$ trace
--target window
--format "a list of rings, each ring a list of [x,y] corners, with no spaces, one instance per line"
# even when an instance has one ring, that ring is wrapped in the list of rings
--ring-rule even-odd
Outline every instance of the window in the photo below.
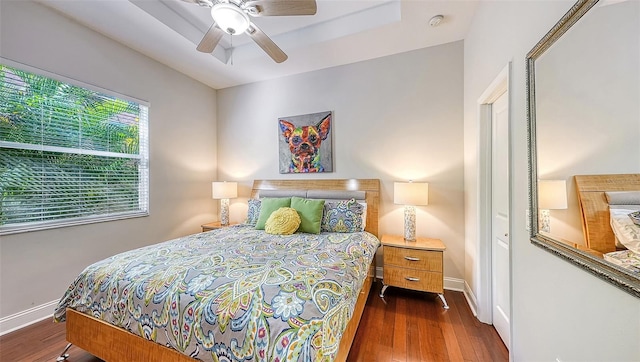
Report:
[[[148,215],[148,106],[123,96],[114,96],[105,91],[70,80],[63,81],[0,64],[0,234],[4,234]]]

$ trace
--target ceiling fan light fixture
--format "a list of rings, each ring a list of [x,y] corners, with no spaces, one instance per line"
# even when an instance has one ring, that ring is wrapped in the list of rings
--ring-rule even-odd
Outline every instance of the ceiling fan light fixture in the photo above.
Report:
[[[211,12],[212,17],[220,29],[231,35],[238,34],[245,32],[250,25],[250,21],[248,16],[242,9],[235,5],[227,3],[218,3],[212,7]]]

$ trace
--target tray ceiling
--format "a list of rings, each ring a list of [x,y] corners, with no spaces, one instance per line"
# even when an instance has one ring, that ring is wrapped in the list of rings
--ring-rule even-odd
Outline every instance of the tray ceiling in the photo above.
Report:
[[[225,36],[212,54],[197,52],[196,47],[212,22],[209,8],[177,0],[41,0],[41,3],[54,9],[90,28],[189,76],[217,89],[366,60],[464,39],[476,8],[477,1],[383,0],[317,0],[317,14],[313,16],[300,16],[260,17],[251,19],[290,57],[284,63],[276,64],[247,35]],[[439,14],[444,15],[444,19],[437,28],[429,26],[429,18]]]

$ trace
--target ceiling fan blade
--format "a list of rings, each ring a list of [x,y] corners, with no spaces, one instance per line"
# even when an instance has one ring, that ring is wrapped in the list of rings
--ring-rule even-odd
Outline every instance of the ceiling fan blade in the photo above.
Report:
[[[213,6],[213,4],[212,0],[182,0],[182,1],[206,7],[210,7],[209,8]]]
[[[276,63],[281,63],[288,59],[288,57],[267,35],[254,24],[252,22],[246,32]]]
[[[257,0],[255,1],[248,1],[245,8],[248,9],[248,14],[255,16],[287,16],[310,15],[315,15],[317,10],[316,0]]]
[[[221,39],[224,34],[224,32],[215,25],[217,24],[213,23],[201,41],[198,45],[196,49],[201,52],[207,53],[211,53],[215,48]]]

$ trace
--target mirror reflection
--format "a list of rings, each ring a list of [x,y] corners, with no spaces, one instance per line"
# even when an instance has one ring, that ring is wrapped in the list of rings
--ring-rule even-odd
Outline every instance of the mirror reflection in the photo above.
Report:
[[[594,6],[548,49],[535,60],[535,149],[537,160],[537,195],[538,211],[538,234],[575,248],[603,263],[617,262],[611,253],[626,251],[635,251],[636,263],[623,269],[640,280],[640,228],[629,215],[640,208],[640,1],[600,1]]]

